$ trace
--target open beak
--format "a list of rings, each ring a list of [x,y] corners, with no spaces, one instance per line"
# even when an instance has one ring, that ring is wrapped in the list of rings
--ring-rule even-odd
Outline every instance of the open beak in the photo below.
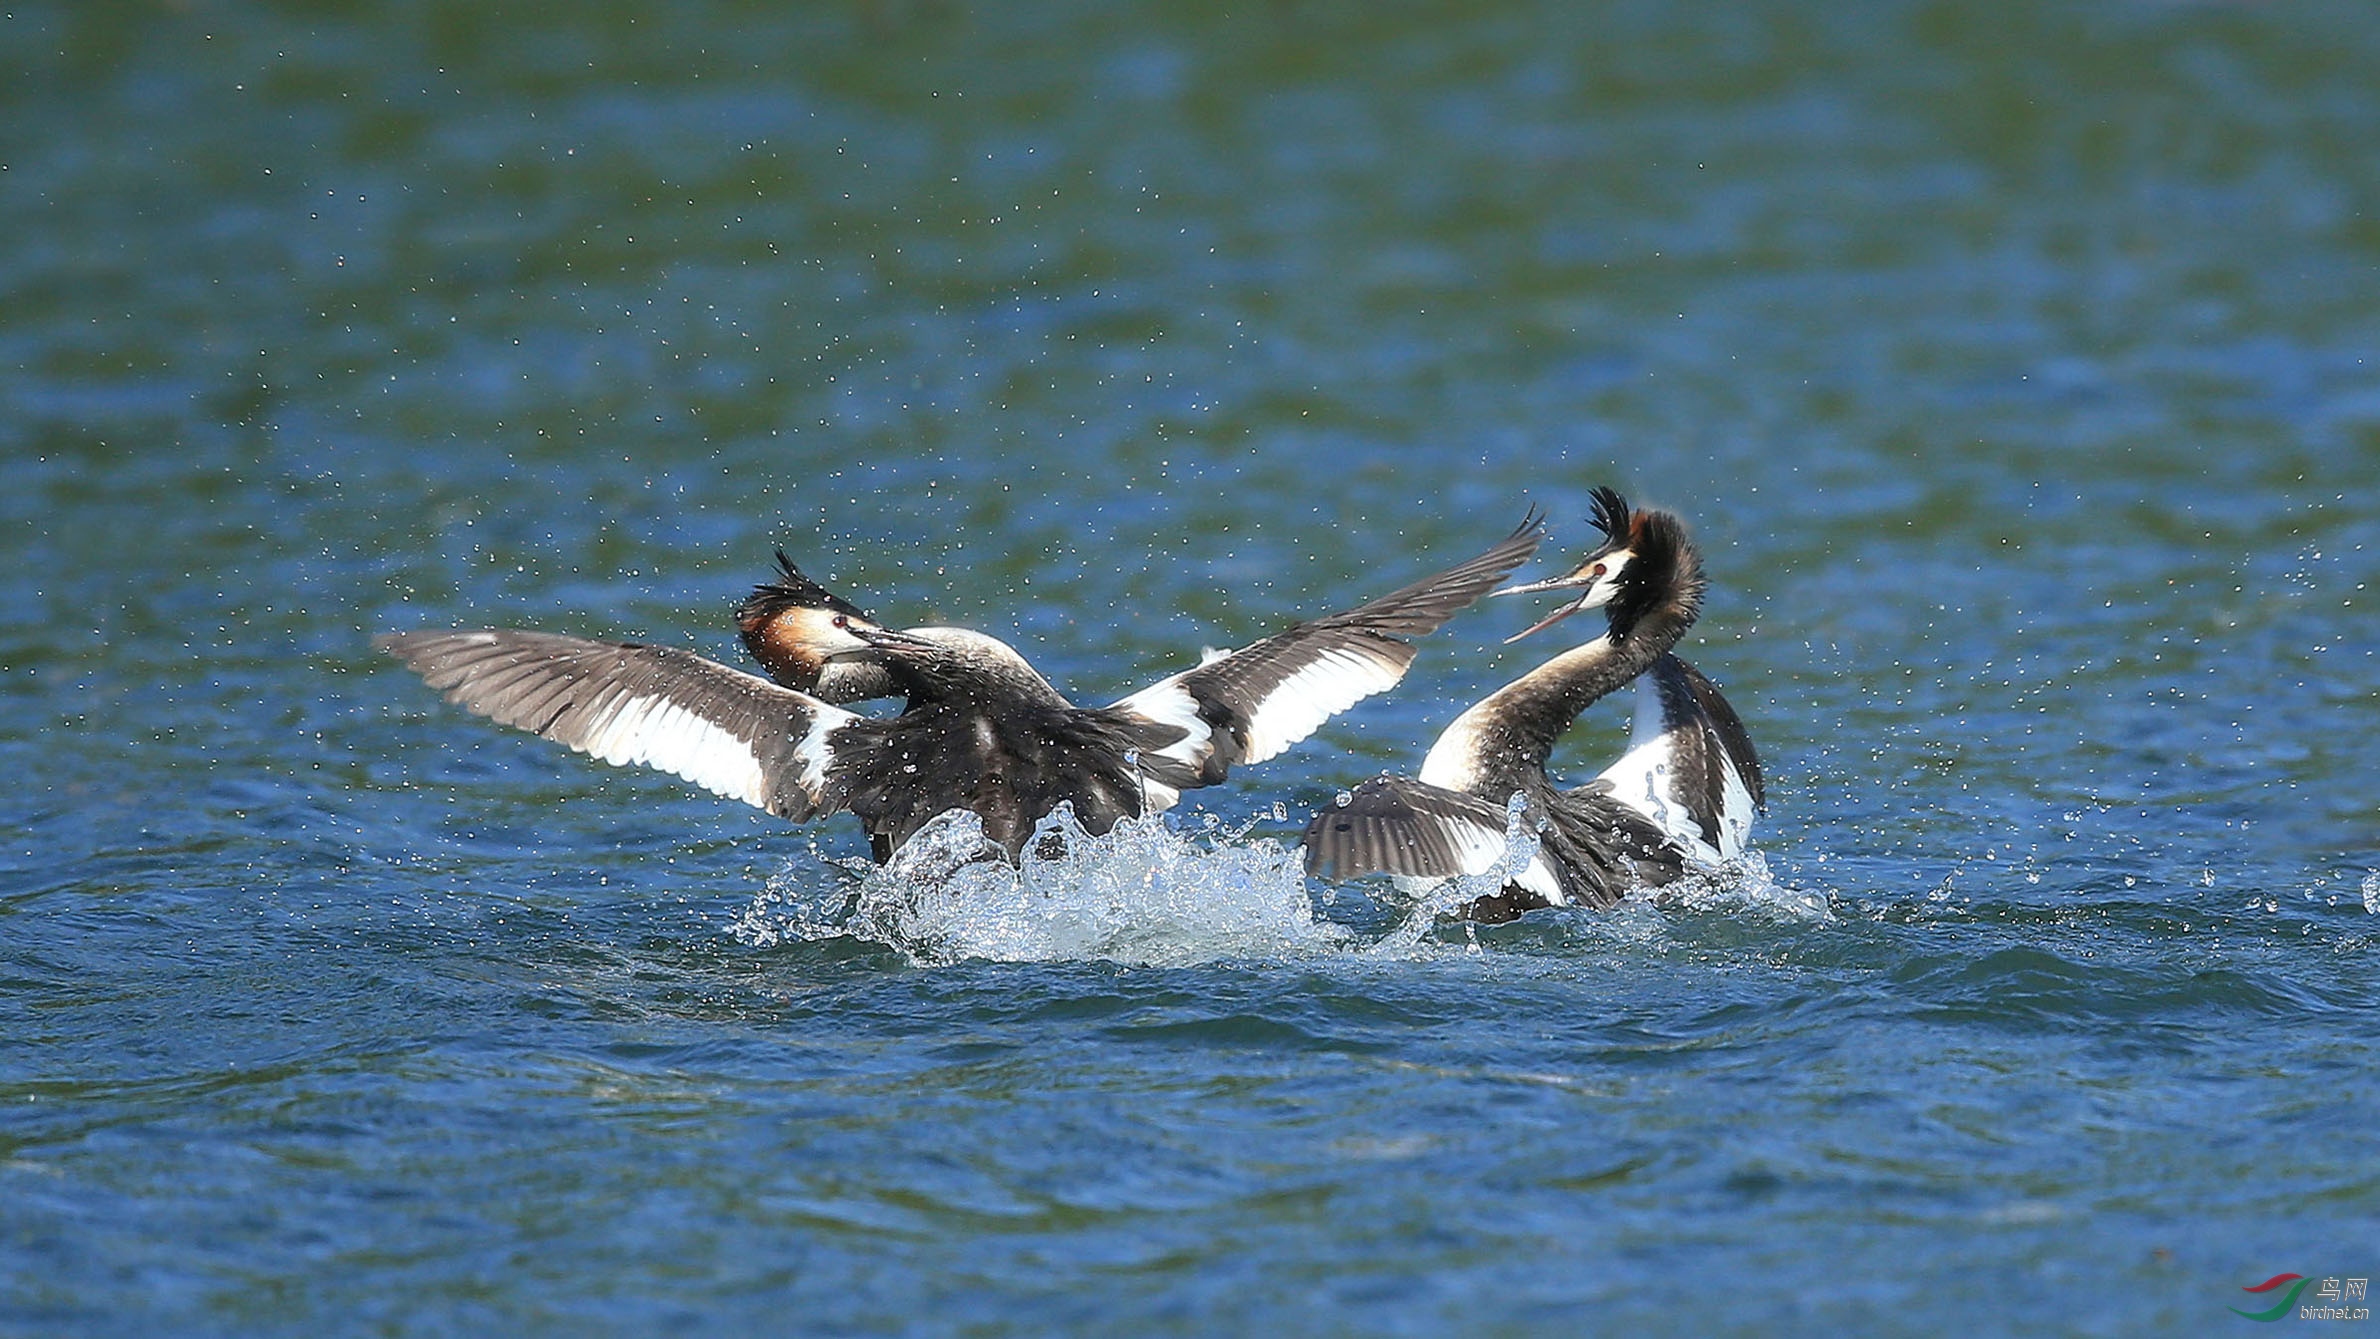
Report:
[[[1599,606],[1610,598],[1607,588],[1599,599],[1596,586],[1602,575],[1600,564],[1591,562],[1559,577],[1533,582],[1512,585],[1490,592],[1494,596],[1499,596],[1586,588],[1578,598],[1562,606],[1529,628],[1504,640],[1506,645],[1516,642],[1543,630],[1582,610]]]
[[[1590,584],[1592,579],[1581,570],[1559,577],[1533,582],[1512,585],[1489,592],[1491,596],[1501,596],[1561,589],[1574,589]]]
[[[1511,644],[1543,630],[1590,606],[1588,594],[1561,607],[1529,628],[1506,639],[1504,644]],[[1547,588],[1555,583],[1537,583],[1532,586],[1515,590],[1531,590]],[[1509,592],[1500,591],[1493,593],[1502,594]]]

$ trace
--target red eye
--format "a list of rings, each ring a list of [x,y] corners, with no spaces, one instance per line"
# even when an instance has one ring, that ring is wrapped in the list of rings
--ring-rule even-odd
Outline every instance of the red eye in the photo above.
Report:
[[[1607,574],[1607,564],[1599,562],[1592,566],[1590,574],[1593,577],[1599,578]]]
[[[846,629],[848,626],[848,620],[846,616],[836,615],[832,621],[832,626],[838,629]]]

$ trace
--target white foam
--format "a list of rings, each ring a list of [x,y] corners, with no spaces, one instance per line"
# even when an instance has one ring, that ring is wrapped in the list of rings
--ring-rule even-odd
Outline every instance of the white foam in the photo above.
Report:
[[[1778,882],[1764,856],[1755,849],[1733,859],[1688,870],[1682,878],[1660,887],[1638,886],[1627,891],[1615,905],[1600,910],[1564,909],[1534,913],[1566,918],[1568,925],[1597,939],[1652,945],[1675,938],[1674,917],[1680,913],[1714,913],[1778,924],[1834,921],[1835,915],[1825,893],[1789,888]],[[1500,892],[1536,856],[1543,827],[1528,816],[1518,794],[1507,809],[1506,852],[1493,868],[1428,886],[1413,897],[1413,914],[1363,951],[1380,956],[1424,956],[1446,949],[1448,918],[1477,898]],[[1478,926],[1464,925],[1461,948],[1467,952],[1484,952]]]
[[[1776,879],[1763,853],[1750,849],[1736,857],[1708,867],[1688,871],[1681,879],[1641,894],[1656,905],[1669,910],[1751,913],[1779,921],[1823,922],[1837,919],[1827,898],[1823,893],[1786,887]]]
[[[833,861],[814,852],[790,860],[729,928],[736,937],[755,946],[846,938],[883,944],[921,967],[966,961],[1111,961],[1135,965],[1176,966],[1223,960],[1283,961],[1339,956],[1402,959],[1485,952],[1479,926],[1449,935],[1447,918],[1472,901],[1498,892],[1537,856],[1540,832],[1516,799],[1507,812],[1506,851],[1493,867],[1374,903],[1401,912],[1386,926],[1363,931],[1332,919],[1342,890],[1304,878],[1301,852],[1205,815],[1201,834],[1179,832],[1160,814],[1125,820],[1103,837],[1087,835],[1066,806],[1040,823],[1019,865],[1010,866],[970,812],[953,811],[935,818],[880,868],[861,857]],[[1670,938],[1676,914],[1717,913],[1784,923],[1834,920],[1825,895],[1783,887],[1756,850],[1658,889],[1635,889],[1612,909],[1552,911],[1600,939],[1652,943]]]
[[[1289,959],[1342,951],[1355,940],[1353,931],[1315,916],[1298,852],[1268,838],[1242,844],[1239,833],[1212,828],[1201,838],[1178,833],[1159,815],[1124,820],[1110,833],[1093,838],[1064,806],[1039,825],[1018,866],[1008,865],[972,813],[953,811],[935,818],[879,869],[855,861],[842,878],[823,878],[815,860],[792,862],[732,928],[740,939],[765,946],[787,939],[815,940],[848,935],[893,947],[920,966],[972,959],[1003,961],[1109,960],[1137,965],[1179,965],[1225,959]]]

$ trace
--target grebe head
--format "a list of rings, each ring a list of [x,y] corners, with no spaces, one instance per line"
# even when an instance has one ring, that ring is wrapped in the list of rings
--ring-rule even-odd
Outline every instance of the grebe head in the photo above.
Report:
[[[922,627],[905,630],[887,629],[855,620],[844,628],[881,657],[897,676],[913,686],[927,688],[940,697],[959,696],[985,701],[1000,699],[1063,704],[1064,699],[1016,650],[997,638],[969,629],[950,627]]]
[[[1672,514],[1657,510],[1632,510],[1625,497],[1607,486],[1593,491],[1594,521],[1605,541],[1563,576],[1499,589],[1493,595],[1581,589],[1581,595],[1506,642],[1518,641],[1585,609],[1604,608],[1614,632],[1624,633],[1651,605],[1670,592],[1666,588],[1678,578],[1688,547],[1682,522]]]
[[[878,658],[878,651],[859,635],[859,630],[878,627],[860,608],[808,578],[780,549],[775,553],[780,575],[774,580],[760,584],[735,609],[739,635],[754,657],[778,680],[806,690],[815,688],[820,671],[829,663]]]

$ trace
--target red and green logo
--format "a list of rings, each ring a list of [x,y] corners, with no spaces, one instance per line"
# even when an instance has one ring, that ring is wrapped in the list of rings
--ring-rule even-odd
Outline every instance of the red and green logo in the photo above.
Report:
[[[2228,1308],[2236,1314],[2253,1321],[2266,1322],[2279,1321],[2287,1315],[2310,1280],[2296,1273],[2283,1273],[2273,1276],[2260,1284],[2243,1286],[2243,1291],[2253,1294],[2267,1294],[2288,1284],[2287,1290],[2276,1305],[2267,1310],[2255,1312],[2241,1310],[2236,1307]]]

